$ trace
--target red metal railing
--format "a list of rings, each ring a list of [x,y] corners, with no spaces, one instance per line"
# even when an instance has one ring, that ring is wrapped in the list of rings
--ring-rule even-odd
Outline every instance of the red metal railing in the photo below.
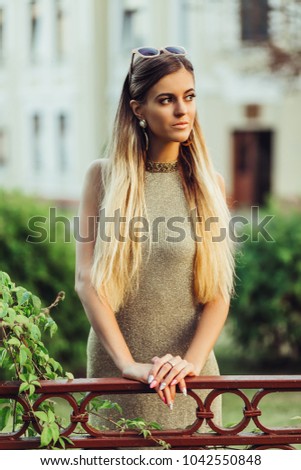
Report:
[[[172,449],[211,449],[216,447],[239,446],[247,446],[250,450],[271,448],[294,449],[293,444],[301,444],[301,424],[297,427],[270,428],[262,423],[262,411],[260,407],[261,400],[266,396],[273,393],[296,392],[300,393],[300,415],[301,413],[301,374],[291,376],[205,376],[187,379],[187,386],[188,394],[196,401],[196,419],[188,429],[176,430],[153,430],[152,435],[157,439],[161,439],[170,444]],[[72,408],[69,425],[61,431],[61,435],[71,439],[75,448],[88,449],[106,449],[154,446],[154,442],[139,435],[137,431],[98,431],[89,424],[89,404],[95,397],[99,397],[103,394],[110,395],[125,393],[137,394],[144,393],[154,393],[147,385],[137,382],[120,378],[106,378],[104,379],[84,379],[48,381],[41,381],[41,385],[37,392],[37,398],[33,405],[33,410],[37,410],[43,401],[58,397],[66,401]],[[38,431],[37,423],[26,400],[18,394],[19,382],[0,382],[0,400],[5,398],[19,403],[23,407],[22,424],[17,431],[11,432],[6,434],[0,433],[0,449],[27,449],[38,448],[40,444],[38,437],[27,437],[27,431],[31,422]],[[228,393],[233,393],[242,399],[243,404],[241,421],[231,427],[225,428],[217,426],[214,421],[214,415],[211,409],[211,404],[216,397]],[[199,389],[211,390],[204,403],[194,391]],[[212,432],[206,433],[196,433],[205,419]],[[251,423],[257,428],[255,432],[247,432],[246,428]],[[248,389],[255,392],[250,399],[244,391]],[[74,432],[80,423],[80,434]],[[84,397],[78,398],[78,392],[84,393]]]

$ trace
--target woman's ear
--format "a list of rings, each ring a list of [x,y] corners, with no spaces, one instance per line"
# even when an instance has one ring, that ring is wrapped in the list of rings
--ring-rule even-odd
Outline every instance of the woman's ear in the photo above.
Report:
[[[130,102],[130,106],[134,114],[138,119],[142,119],[144,118],[142,112],[141,105],[138,101],[134,100],[131,100]]]

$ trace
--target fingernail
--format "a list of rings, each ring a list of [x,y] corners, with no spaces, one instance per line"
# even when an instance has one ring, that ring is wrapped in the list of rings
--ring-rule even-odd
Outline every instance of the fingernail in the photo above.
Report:
[[[187,390],[185,386],[182,390],[183,395],[186,396],[187,396]]]
[[[163,390],[166,386],[166,383],[164,382],[162,382],[160,386],[159,390]]]
[[[153,375],[149,375],[148,380],[148,384],[149,384],[154,380],[154,376]]]
[[[150,388],[154,388],[157,384],[158,382],[155,380],[154,379],[150,385]]]
[[[178,382],[175,378],[171,383],[170,385],[176,385]]]
[[[168,405],[170,410],[172,411],[173,409],[173,402],[170,402],[169,405]]]

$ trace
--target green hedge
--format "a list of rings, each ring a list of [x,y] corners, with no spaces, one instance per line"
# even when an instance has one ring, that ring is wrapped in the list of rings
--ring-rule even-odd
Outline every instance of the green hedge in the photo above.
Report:
[[[267,242],[260,234],[257,242],[250,238],[238,247],[237,258],[237,296],[232,300],[228,324],[232,337],[232,357],[245,363],[255,363],[255,370],[267,366],[285,374],[287,364],[298,364],[301,352],[301,212],[280,210],[274,203],[270,203],[264,211],[260,209],[260,220],[267,214],[275,215],[266,227],[276,242]],[[70,242],[65,242],[62,222],[56,224],[56,242],[30,243],[27,240],[28,235],[33,235],[27,224],[33,216],[42,216],[47,218],[46,229],[49,221],[49,210],[54,204],[38,202],[19,193],[11,193],[0,191],[0,269],[8,273],[14,280],[39,296],[44,302],[44,306],[50,305],[59,291],[64,290],[67,297],[53,316],[59,327],[55,340],[48,345],[51,354],[61,362],[65,369],[72,370],[77,377],[85,376],[86,356],[86,341],[89,328],[89,324],[79,300],[74,290],[74,272],[75,248],[72,233]],[[66,215],[71,221],[73,215],[59,209],[56,215]],[[244,233],[250,234],[250,226],[244,226]],[[54,224],[51,225],[52,235],[54,232]]]
[[[18,192],[8,192],[0,191],[0,269],[6,272],[19,284],[24,285],[28,290],[37,294],[43,301],[45,307],[51,304],[59,291],[65,291],[66,298],[57,311],[53,310],[53,316],[59,327],[55,340],[47,345],[52,355],[63,364],[64,368],[73,371],[76,376],[85,376],[86,356],[86,342],[89,326],[85,313],[74,289],[75,242],[72,233],[70,235],[70,242],[66,242],[65,231],[63,223],[52,223],[49,228],[49,212],[51,207],[56,207],[50,202],[39,202]],[[33,216],[39,216],[47,219],[45,223],[37,222],[36,226],[44,227],[44,233],[49,233],[50,227],[55,238],[55,242],[50,242],[49,238],[43,242],[33,243],[27,241],[28,236],[36,236],[28,226],[30,219],[33,230]],[[72,221],[73,215],[60,209],[56,209],[56,216],[64,216]]]
[[[229,320],[234,341],[243,353],[243,360],[253,363],[261,368],[268,367],[281,373],[286,373],[288,365],[294,368],[298,366],[298,362],[301,355],[301,213],[296,210],[282,210],[275,202],[270,201],[266,208],[260,211],[260,221],[266,214],[275,216],[265,227],[275,242],[267,241],[259,234],[257,241],[251,239],[251,224],[244,228],[243,232],[249,235],[249,239],[241,244],[237,253],[237,295],[232,301]]]

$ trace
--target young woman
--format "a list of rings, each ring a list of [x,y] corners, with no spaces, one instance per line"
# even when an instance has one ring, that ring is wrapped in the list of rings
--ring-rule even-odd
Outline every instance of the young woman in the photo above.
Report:
[[[223,177],[216,173],[205,146],[196,111],[194,69],[182,47],[168,47],[163,49],[141,48],[133,51],[131,65],[124,83],[107,158],[94,161],[87,170],[80,207],[80,235],[87,240],[77,243],[76,289],[92,327],[88,341],[88,377],[122,376],[149,384],[156,393],[114,396],[128,418],[142,417],[147,421],[156,421],[166,428],[186,427],[195,420],[195,402],[186,394],[185,377],[200,375],[218,375],[219,371],[213,348],[226,320],[233,288],[234,265],[233,248],[228,233],[230,215],[226,203]],[[211,404],[215,422],[221,425],[221,402],[218,398]],[[199,395],[204,399],[208,391],[199,391]],[[181,393],[176,395],[176,386]]]

